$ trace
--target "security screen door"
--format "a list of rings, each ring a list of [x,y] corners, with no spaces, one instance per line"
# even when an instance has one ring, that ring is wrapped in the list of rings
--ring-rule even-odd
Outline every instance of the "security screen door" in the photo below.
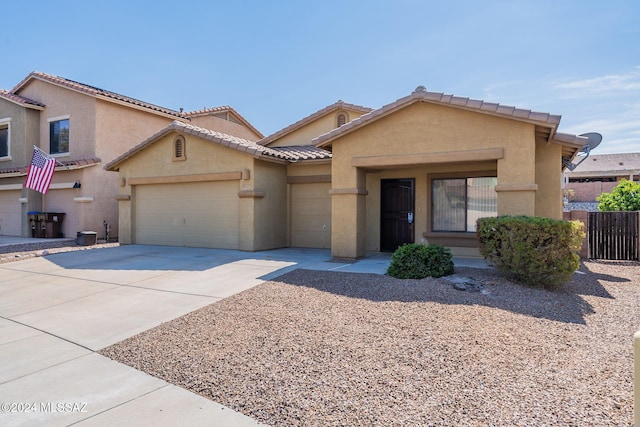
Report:
[[[394,251],[400,246],[405,243],[413,243],[414,239],[413,230],[414,215],[415,181],[412,177],[402,179],[381,179],[381,238],[380,247],[381,251]]]

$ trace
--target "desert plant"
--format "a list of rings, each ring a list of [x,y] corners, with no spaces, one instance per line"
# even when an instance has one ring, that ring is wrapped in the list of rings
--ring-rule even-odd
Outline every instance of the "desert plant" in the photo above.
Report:
[[[404,244],[397,249],[392,256],[391,263],[387,270],[387,274],[393,277],[403,279],[420,279],[428,276],[435,277],[440,277],[454,273],[454,266],[450,250],[441,245],[431,244],[426,245],[413,243],[414,244]]]
[[[547,218],[520,216],[502,216],[495,218],[480,218],[477,223],[477,233],[480,244],[480,253],[508,277],[527,286],[542,287],[548,289],[559,289],[579,266],[578,252],[584,238],[584,224],[579,221],[564,221]]]

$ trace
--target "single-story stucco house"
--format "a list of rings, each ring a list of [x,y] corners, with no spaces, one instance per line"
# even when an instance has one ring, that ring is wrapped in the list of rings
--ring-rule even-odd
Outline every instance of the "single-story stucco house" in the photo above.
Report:
[[[290,246],[297,247],[330,248],[334,257],[358,259],[370,251],[392,251],[405,242],[436,242],[450,247],[455,255],[477,255],[476,218],[506,214],[522,214],[562,219],[562,182],[563,158],[570,161],[587,142],[587,138],[557,132],[560,116],[427,91],[422,85],[407,96],[375,110],[339,101],[271,135],[255,142],[176,121],[107,164],[105,169],[119,173],[119,237],[122,244],[128,243],[229,248],[251,251]]]

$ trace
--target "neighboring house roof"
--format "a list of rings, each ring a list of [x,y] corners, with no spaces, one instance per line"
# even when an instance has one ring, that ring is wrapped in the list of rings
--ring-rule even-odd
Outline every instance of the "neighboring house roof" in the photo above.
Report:
[[[372,109],[367,107],[346,103],[340,99],[339,101],[320,110],[264,138],[257,142],[261,145],[268,145],[276,140],[285,136],[328,114],[341,110],[347,110],[358,111],[364,113],[372,112]]]
[[[32,72],[13,88],[10,92],[16,94],[34,80],[39,80],[44,81],[95,97],[105,99],[111,101],[122,102],[126,104],[159,113],[175,117],[183,118],[183,113],[181,112],[162,107],[113,92],[64,78],[47,74],[42,72]]]
[[[592,177],[640,175],[640,153],[618,153],[614,154],[591,155],[585,159],[577,166],[575,170],[566,172],[567,176],[572,177]]]
[[[311,141],[318,147],[327,147],[337,138],[347,134],[367,124],[378,120],[413,103],[422,102],[437,104],[530,123],[536,125],[536,133],[552,141],[570,147],[563,155],[571,158],[587,143],[587,138],[556,132],[562,116],[539,112],[494,103],[435,92],[428,92],[423,86],[419,86],[416,90],[409,95],[363,115],[342,126],[315,138]]]
[[[103,168],[112,171],[118,170],[120,164],[156,141],[160,138],[174,131],[187,133],[211,142],[239,151],[244,152],[256,158],[264,160],[280,162],[294,162],[300,160],[312,160],[318,158],[323,152],[324,158],[330,158],[331,154],[325,150],[317,149],[307,151],[303,150],[297,150],[297,147],[281,147],[277,149],[262,146],[255,142],[218,132],[183,123],[175,120],[174,122],[138,145],[112,161]]]
[[[101,163],[101,159],[97,158],[87,158],[89,159],[84,159],[65,161],[58,161],[55,169],[57,171],[76,170],[95,165]],[[27,175],[29,169],[29,165],[21,167],[0,168],[0,177],[18,176],[22,176]]]
[[[218,107],[207,108],[183,113],[184,117],[188,118],[211,115],[240,124],[245,126],[255,133],[259,137],[263,139],[264,135],[252,125],[234,109],[229,106],[220,106]]]
[[[36,101],[30,99],[4,90],[0,90],[0,98],[3,98],[23,107],[35,109],[40,110],[44,109],[45,105]]]

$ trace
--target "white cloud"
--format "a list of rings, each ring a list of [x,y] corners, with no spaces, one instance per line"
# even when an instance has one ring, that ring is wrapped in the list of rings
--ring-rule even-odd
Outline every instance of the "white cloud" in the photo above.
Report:
[[[605,75],[581,80],[568,81],[554,84],[553,87],[557,90],[564,92],[563,96],[572,98],[596,95],[617,95],[621,92],[640,91],[640,66],[637,66],[626,73]]]

